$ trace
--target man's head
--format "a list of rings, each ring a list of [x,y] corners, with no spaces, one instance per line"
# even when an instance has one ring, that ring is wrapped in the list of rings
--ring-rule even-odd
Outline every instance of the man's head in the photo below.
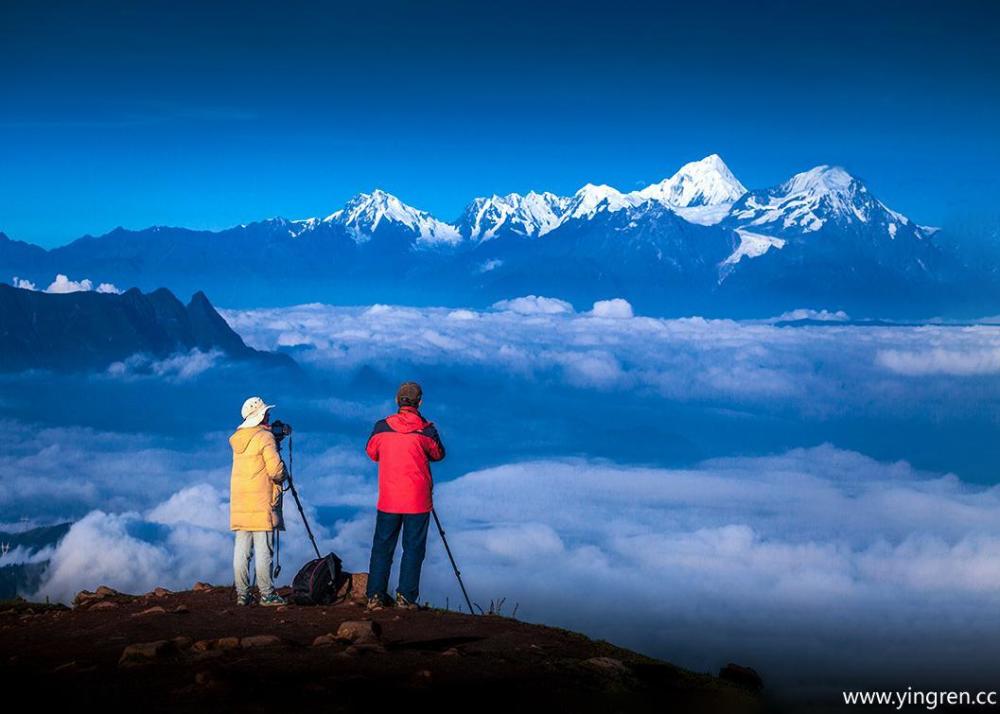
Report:
[[[408,407],[419,408],[422,401],[422,390],[419,384],[415,382],[404,382],[397,391],[396,402],[399,407]]]

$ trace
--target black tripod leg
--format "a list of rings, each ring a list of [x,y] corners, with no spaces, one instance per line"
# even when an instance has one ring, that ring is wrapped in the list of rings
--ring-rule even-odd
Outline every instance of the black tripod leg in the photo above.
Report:
[[[471,601],[468,595],[461,577],[461,574],[453,557],[449,546],[445,537],[445,532],[434,509],[431,512],[433,516],[447,553],[463,594],[469,608],[470,614],[475,614],[473,608]]]
[[[293,481],[292,474],[294,459],[293,443],[292,436],[289,436],[289,463],[287,471],[287,475],[288,489],[291,493],[301,517],[308,536],[316,554],[319,559],[323,558],[303,508]],[[332,586],[335,594],[337,584],[332,553],[327,558],[329,572]]]

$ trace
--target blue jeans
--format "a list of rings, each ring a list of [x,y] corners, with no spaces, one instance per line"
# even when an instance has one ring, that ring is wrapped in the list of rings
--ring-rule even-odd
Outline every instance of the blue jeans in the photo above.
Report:
[[[252,556],[255,557],[255,567],[256,581],[261,597],[266,597],[273,593],[271,574],[273,547],[273,531],[236,531],[234,547],[234,578],[237,595],[241,597],[247,595],[250,589],[249,574],[249,564]]]
[[[422,563],[424,558],[430,513],[406,514],[389,513],[378,510],[371,554],[367,587],[367,596],[371,598],[377,595],[386,596],[387,592],[392,562],[400,530],[402,530],[403,553],[401,559],[397,592],[410,602],[417,603],[419,595],[419,581]]]

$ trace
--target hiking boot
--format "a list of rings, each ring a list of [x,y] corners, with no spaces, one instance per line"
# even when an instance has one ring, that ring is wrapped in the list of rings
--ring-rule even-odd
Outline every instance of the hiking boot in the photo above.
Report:
[[[260,598],[260,605],[265,606],[278,606],[287,604],[286,600],[275,592]]]
[[[236,603],[237,606],[247,606],[251,605],[253,601],[250,593],[245,593],[241,595],[238,595]]]
[[[377,594],[368,598],[366,609],[368,611],[374,611],[383,609],[391,604],[390,603],[387,598]]]
[[[412,610],[426,609],[418,603],[411,602],[400,593],[397,591],[395,603],[395,606],[403,609]]]

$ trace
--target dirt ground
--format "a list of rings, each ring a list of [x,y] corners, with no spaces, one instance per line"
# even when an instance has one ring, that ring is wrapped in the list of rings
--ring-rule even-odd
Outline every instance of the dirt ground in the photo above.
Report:
[[[354,600],[328,607],[236,607],[233,588],[215,587],[203,590],[133,596],[109,594],[69,609],[9,602],[0,608],[0,682],[7,702],[22,694],[46,708],[54,704],[110,710],[159,711],[267,711],[299,706],[326,712],[368,712],[390,706],[428,707],[435,712],[474,712],[506,710],[588,712],[756,712],[760,701],[748,688],[714,677],[695,673],[571,632],[493,615],[477,616],[435,609],[412,611],[390,608],[370,613]],[[382,632],[353,641],[335,636],[344,621],[371,621]]]

